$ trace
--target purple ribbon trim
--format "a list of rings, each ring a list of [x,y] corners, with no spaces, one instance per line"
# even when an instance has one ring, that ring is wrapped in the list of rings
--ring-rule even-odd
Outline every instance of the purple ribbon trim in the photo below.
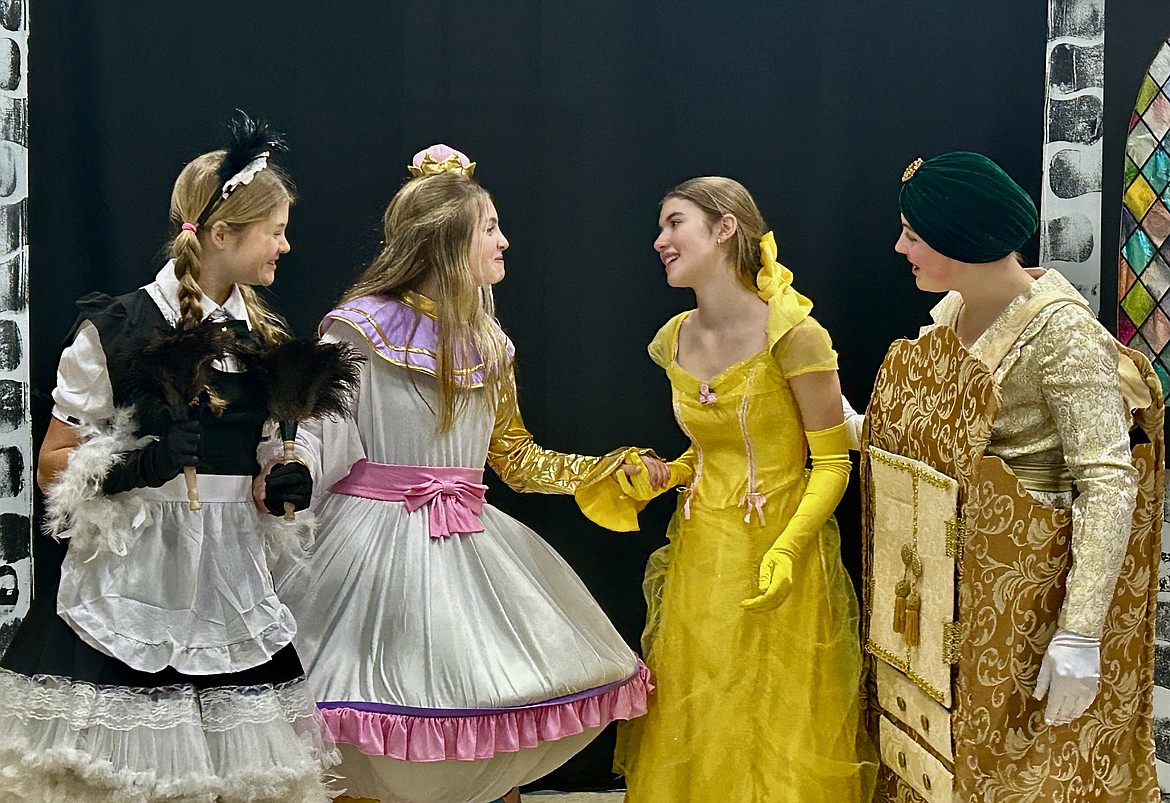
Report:
[[[469,709],[445,709],[423,708],[359,701],[323,701],[316,703],[319,709],[333,709],[344,708],[380,714],[410,716],[422,718],[437,718],[470,717],[496,714],[513,711],[538,710],[599,696],[620,688],[638,676],[638,669],[628,677],[605,685],[580,692],[528,705],[508,707]]]

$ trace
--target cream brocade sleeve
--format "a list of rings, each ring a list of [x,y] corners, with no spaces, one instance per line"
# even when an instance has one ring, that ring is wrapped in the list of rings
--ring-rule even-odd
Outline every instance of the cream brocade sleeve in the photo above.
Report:
[[[489,446],[487,462],[505,484],[516,491],[557,494],[572,494],[581,486],[593,483],[611,474],[622,464],[626,449],[619,449],[601,457],[597,457],[552,451],[539,446],[525,426],[519,409],[514,381],[497,406],[496,419]]]
[[[1064,629],[1095,638],[1101,635],[1128,546],[1137,492],[1137,473],[1130,456],[1127,412],[1123,404],[1118,373],[1118,352],[1112,339],[1086,310],[1069,307],[1057,312],[1046,326],[1039,358],[1042,391],[1061,439],[1065,461],[1076,483],[1077,492],[1072,511],[1072,558],[1059,625]]]

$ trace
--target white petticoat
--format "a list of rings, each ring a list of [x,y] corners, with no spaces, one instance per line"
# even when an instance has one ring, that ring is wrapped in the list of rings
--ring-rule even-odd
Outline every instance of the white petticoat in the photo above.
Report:
[[[142,689],[93,685],[45,675],[30,677],[0,669],[0,800],[15,803],[141,803],[160,800],[187,803],[319,803],[333,797],[322,779],[322,768],[336,764],[338,755],[322,727],[312,698],[302,679],[277,686],[223,687],[197,691],[189,686]]]

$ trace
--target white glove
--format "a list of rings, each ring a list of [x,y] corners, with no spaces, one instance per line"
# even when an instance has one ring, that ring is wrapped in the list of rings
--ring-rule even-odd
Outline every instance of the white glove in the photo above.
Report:
[[[1060,629],[1050,641],[1039,672],[1034,698],[1039,700],[1048,695],[1045,720],[1049,725],[1065,725],[1082,716],[1098,694],[1100,683],[1100,640]]]
[[[853,451],[860,451],[862,429],[865,422],[865,415],[856,411],[852,406],[847,398],[842,394],[841,398],[844,417],[846,427],[849,437],[849,449]]]

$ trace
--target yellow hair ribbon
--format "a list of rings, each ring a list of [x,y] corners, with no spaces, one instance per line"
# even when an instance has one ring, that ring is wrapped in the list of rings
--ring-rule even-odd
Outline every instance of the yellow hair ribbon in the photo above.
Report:
[[[793,277],[791,271],[777,261],[777,248],[773,232],[769,230],[760,240],[761,268],[757,275],[756,283],[759,297],[763,300],[768,301],[778,292],[791,285]]]
[[[769,304],[770,311],[768,329],[769,347],[779,340],[784,334],[809,314],[812,308],[812,302],[800,294],[792,287],[793,275],[789,269],[777,261],[777,248],[773,232],[769,231],[760,238],[761,267],[756,277],[757,295]]]

